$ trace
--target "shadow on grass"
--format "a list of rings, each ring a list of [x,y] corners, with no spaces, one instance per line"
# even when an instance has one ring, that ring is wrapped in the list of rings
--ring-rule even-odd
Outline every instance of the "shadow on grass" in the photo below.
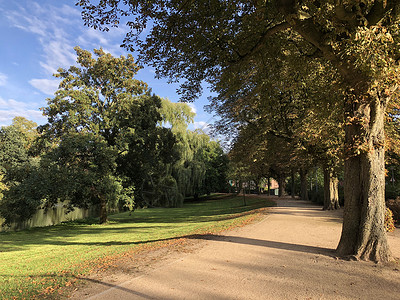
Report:
[[[244,244],[248,245],[272,248],[298,252],[318,254],[329,256],[333,256],[335,250],[327,248],[281,242],[249,238],[223,235],[199,234],[192,235],[186,235],[177,237],[157,239],[152,239],[143,241],[127,242],[64,242],[62,241],[50,242],[50,244],[61,245],[76,245],[99,246],[107,246],[130,245],[141,245],[153,243],[164,242],[181,239],[204,240],[210,240],[231,243]]]
[[[327,248],[305,245],[267,240],[225,235],[199,234],[195,234],[193,235],[188,235],[172,238],[160,239],[156,239],[131,243],[129,244],[142,244],[171,241],[180,239],[201,240],[208,240],[230,244],[231,243],[271,248],[275,249],[291,251],[295,252],[315,254],[331,257],[335,257],[335,250]],[[133,297],[137,295],[148,300],[149,296],[124,287],[104,282],[97,280],[71,274],[57,275],[59,274],[50,274],[48,275],[28,275],[22,277],[35,277],[39,278],[46,277],[64,277],[69,278],[73,277],[82,281],[88,281],[111,288],[120,290],[131,295]],[[100,245],[104,246],[126,244],[124,243],[107,242],[105,243],[83,243],[90,245]],[[9,277],[11,275],[0,274],[0,277]],[[67,245],[75,243],[64,242]],[[10,277],[16,277],[14,275]]]
[[[136,242],[138,235],[150,235],[155,233],[159,234],[163,230],[169,230],[176,227],[178,223],[197,223],[222,221],[236,218],[244,213],[259,208],[273,205],[273,202],[262,201],[254,202],[248,206],[239,205],[227,207],[219,202],[211,200],[210,203],[204,202],[200,203],[190,204],[183,208],[167,209],[155,208],[157,209],[147,209],[134,212],[130,217],[128,212],[116,215],[110,216],[110,223],[105,225],[95,224],[96,220],[92,218],[85,220],[69,222],[50,227],[34,228],[17,232],[10,232],[0,233],[0,252],[8,252],[24,250],[33,245],[50,245],[61,246],[76,245],[97,246],[138,245],[161,241],[161,240],[144,239]],[[118,241],[117,237],[115,241],[108,241],[104,242],[98,241],[73,241],[81,235],[88,239],[92,236],[106,234],[108,238],[113,235],[126,234],[126,232],[133,235],[132,241]]]

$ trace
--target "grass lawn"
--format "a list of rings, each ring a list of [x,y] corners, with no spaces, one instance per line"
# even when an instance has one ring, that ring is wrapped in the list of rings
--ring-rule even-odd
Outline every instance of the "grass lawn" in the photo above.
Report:
[[[75,282],[77,277],[88,274],[93,271],[108,267],[116,259],[125,255],[131,255],[144,248],[157,248],[169,242],[173,239],[192,234],[214,233],[230,228],[243,225],[254,219],[254,214],[243,214],[244,212],[267,206],[273,206],[274,202],[265,198],[247,196],[246,201],[248,205],[243,207],[243,197],[231,197],[185,204],[183,208],[161,208],[136,210],[130,217],[128,212],[112,215],[108,224],[104,225],[97,225],[95,220],[65,223],[56,226],[26,230],[18,232],[0,233],[0,299],[60,298],[63,291],[62,287],[69,286]]]

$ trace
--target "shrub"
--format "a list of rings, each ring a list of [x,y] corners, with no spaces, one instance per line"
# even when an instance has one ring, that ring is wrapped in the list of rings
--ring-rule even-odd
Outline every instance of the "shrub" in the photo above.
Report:
[[[386,202],[386,206],[391,210],[393,214],[393,218],[398,225],[400,222],[400,198],[396,198],[395,200],[393,199],[391,199]]]
[[[385,227],[387,232],[393,232],[395,229],[393,217],[393,215],[392,211],[388,208],[386,208],[385,215]]]

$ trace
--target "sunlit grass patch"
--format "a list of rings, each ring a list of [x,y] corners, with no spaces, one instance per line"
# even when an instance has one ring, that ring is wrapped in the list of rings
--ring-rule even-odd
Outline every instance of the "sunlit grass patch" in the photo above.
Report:
[[[210,200],[185,204],[183,208],[167,209],[163,208],[145,209],[137,210],[130,216],[128,212],[110,216],[110,222],[105,225],[96,224],[91,220],[70,222],[51,227],[37,228],[16,232],[0,233],[0,299],[12,299],[55,298],[63,291],[59,288],[73,284],[80,277],[96,270],[107,269],[118,257],[129,255],[144,248],[151,248],[170,243],[177,238],[193,234],[215,233],[245,224],[254,219],[255,215],[247,212],[260,208],[275,205],[272,201],[265,198],[253,197],[246,197],[247,206],[243,206],[243,200],[240,196],[222,199]]]

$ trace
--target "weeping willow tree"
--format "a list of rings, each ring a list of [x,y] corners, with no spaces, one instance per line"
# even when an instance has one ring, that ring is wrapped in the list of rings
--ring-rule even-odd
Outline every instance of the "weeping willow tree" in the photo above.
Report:
[[[199,131],[192,131],[188,130],[180,135],[178,141],[177,146],[182,154],[181,159],[176,162],[172,169],[173,175],[177,180],[179,191],[186,196],[193,196],[197,198],[199,194],[205,178],[206,170],[206,158],[204,153],[210,142],[209,136]]]
[[[204,186],[206,179],[207,170],[210,169],[210,161],[223,154],[221,148],[217,142],[211,140],[209,136],[200,130],[189,130],[188,125],[193,122],[195,114],[187,104],[183,103],[173,103],[167,99],[163,99],[160,111],[162,118],[160,122],[160,126],[169,127],[171,130],[176,140],[174,147],[175,159],[164,166],[165,173],[160,175],[160,177],[152,182],[155,189],[154,195],[151,201],[151,205],[158,205],[170,207],[177,207],[182,205],[185,197],[193,196],[197,198],[199,194],[207,190]]]

